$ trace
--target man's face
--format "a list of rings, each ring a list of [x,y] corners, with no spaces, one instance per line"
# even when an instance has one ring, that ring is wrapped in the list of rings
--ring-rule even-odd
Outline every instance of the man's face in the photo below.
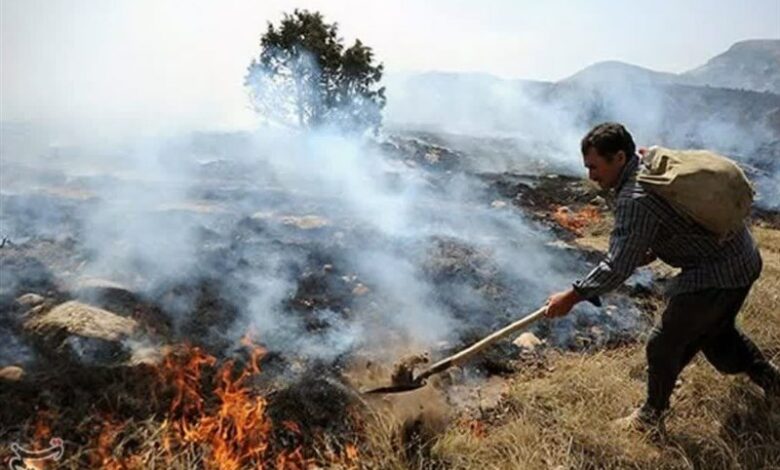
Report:
[[[626,161],[626,157],[624,151],[619,151],[610,162],[596,151],[595,147],[590,147],[588,151],[583,158],[585,167],[588,169],[588,175],[589,179],[597,183],[603,189],[610,189],[616,186],[622,170]]]

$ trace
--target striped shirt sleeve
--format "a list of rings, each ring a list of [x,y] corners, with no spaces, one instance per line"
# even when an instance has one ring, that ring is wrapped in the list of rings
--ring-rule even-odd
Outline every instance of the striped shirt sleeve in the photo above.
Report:
[[[640,264],[649,250],[660,226],[660,221],[658,217],[643,200],[629,197],[618,197],[615,215],[615,225],[610,235],[609,248],[606,257],[583,279],[574,282],[574,290],[584,298],[593,299],[610,291],[619,286]]]

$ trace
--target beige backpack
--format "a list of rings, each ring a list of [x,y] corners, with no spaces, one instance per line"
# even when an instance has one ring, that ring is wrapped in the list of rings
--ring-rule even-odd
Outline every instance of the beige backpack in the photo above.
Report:
[[[722,239],[726,239],[731,234],[743,226],[745,219],[749,216],[754,194],[753,186],[739,166],[730,159],[707,150],[675,150],[654,146],[642,158],[643,165],[637,175],[637,180],[647,189],[663,198],[679,211],[685,214]]]

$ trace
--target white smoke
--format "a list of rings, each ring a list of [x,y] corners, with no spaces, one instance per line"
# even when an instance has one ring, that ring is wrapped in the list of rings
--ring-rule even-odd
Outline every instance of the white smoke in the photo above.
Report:
[[[72,214],[81,221],[73,233],[86,259],[70,275],[108,278],[143,293],[180,317],[193,314],[196,300],[183,294],[154,298],[161,286],[186,285],[202,279],[218,280],[220,292],[238,311],[238,321],[226,330],[235,341],[249,327],[273,350],[331,360],[357,348],[376,351],[395,342],[427,349],[443,341],[457,341],[458,335],[475,325],[493,327],[538,306],[552,292],[563,289],[584,272],[580,259],[549,248],[550,234],[525,218],[508,200],[505,208],[490,207],[495,195],[485,182],[458,170],[430,171],[386,153],[378,143],[325,128],[302,131],[266,126],[238,139],[218,135],[211,141],[193,136],[141,137],[123,145],[74,145],[66,152],[40,151],[59,173],[29,185],[14,183],[14,190],[24,193],[62,186],[87,191],[91,197]],[[490,140],[500,139],[501,152],[474,145],[463,167],[470,171],[521,171],[531,158],[546,161],[575,173],[580,173],[579,138],[595,118],[625,121],[640,143],[662,139],[704,141],[724,147],[735,141],[742,150],[762,139],[761,130],[750,130],[725,115],[669,128],[669,99],[662,89],[615,82],[607,89],[567,84],[552,88],[531,83],[501,82],[478,76],[437,81],[412,91],[413,80],[389,95],[388,116],[395,122]],[[349,311],[316,304],[303,313],[290,311],[304,269],[326,269],[307,259],[313,251],[336,256],[335,266],[350,291],[358,280],[367,292]],[[452,264],[454,280],[443,283],[433,280],[428,265],[436,243],[471,250],[468,267]],[[4,229],[50,236],[57,207],[32,213],[37,223],[4,225]],[[496,280],[489,290],[469,282],[469,269]],[[244,223],[257,224],[251,235],[240,231]],[[17,220],[3,207],[1,221]],[[579,310],[592,315],[593,309],[583,305]]]
[[[129,150],[123,157],[119,172],[109,171],[96,178],[90,189],[94,192],[97,202],[86,214],[83,226],[83,243],[89,249],[91,256],[84,270],[85,275],[110,279],[142,289],[173,279],[185,278],[194,266],[196,246],[193,232],[198,222],[184,217],[178,217],[174,208],[186,202],[188,189],[193,182],[188,168],[166,153],[164,142],[147,142]]]
[[[413,75],[391,75],[388,84],[387,123],[399,128],[422,128],[455,135],[449,141],[458,142],[458,135],[478,136],[501,141],[501,150],[492,149],[489,139],[471,149],[477,171],[528,171],[528,161],[534,158],[557,163],[566,171],[573,174],[583,174],[578,142],[582,135],[592,126],[603,121],[621,121],[633,134],[638,145],[661,145],[680,148],[706,148],[720,152],[745,164],[771,168],[771,177],[759,177],[757,183],[763,207],[772,207],[775,193],[771,182],[776,174],[777,144],[780,140],[780,130],[771,114],[780,112],[780,95],[685,85],[682,77],[677,85],[670,83],[675,76],[661,80],[629,73],[623,67],[613,68],[595,67],[568,79],[555,83],[500,79],[489,75],[432,73]]]

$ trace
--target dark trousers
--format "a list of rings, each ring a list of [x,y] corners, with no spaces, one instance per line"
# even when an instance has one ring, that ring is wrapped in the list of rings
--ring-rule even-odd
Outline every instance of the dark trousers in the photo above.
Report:
[[[752,380],[765,388],[776,373],[754,343],[735,326],[735,319],[750,289],[749,287],[732,289],[710,289],[676,295],[671,298],[659,324],[652,331],[646,348],[649,371],[648,378],[647,400],[644,406],[645,411],[660,414],[669,407],[669,400],[679,374],[698,352],[702,351],[709,362],[719,371],[726,374],[747,373]]]

